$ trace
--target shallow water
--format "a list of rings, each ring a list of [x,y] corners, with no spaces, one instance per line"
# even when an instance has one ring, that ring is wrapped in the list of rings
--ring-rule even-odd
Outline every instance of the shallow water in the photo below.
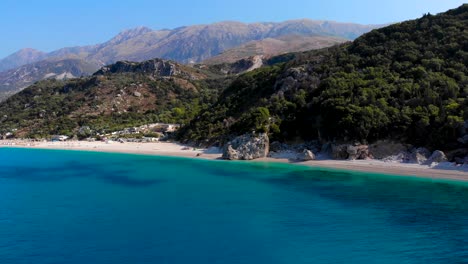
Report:
[[[309,168],[292,165],[194,160],[179,158],[69,151],[36,150],[0,148],[0,263],[234,263],[468,263],[468,189],[467,185],[409,178]]]

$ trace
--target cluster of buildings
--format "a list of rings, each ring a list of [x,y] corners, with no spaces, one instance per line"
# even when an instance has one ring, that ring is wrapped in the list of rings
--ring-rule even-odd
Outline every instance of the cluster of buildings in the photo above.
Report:
[[[122,142],[157,142],[162,139],[166,138],[180,128],[180,125],[176,124],[158,123],[150,124],[135,127],[131,127],[118,131],[116,131],[106,134],[97,135],[100,140],[105,141],[110,141],[110,140]],[[66,141],[70,139],[70,137],[63,135],[54,135],[51,137],[51,141]],[[94,138],[88,138],[89,141],[93,141],[97,139]]]

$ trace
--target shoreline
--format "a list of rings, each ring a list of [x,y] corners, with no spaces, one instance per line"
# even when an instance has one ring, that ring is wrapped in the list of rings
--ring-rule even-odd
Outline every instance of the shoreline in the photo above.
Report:
[[[161,142],[155,143],[122,143],[114,142],[110,143],[100,142],[75,141],[57,142],[34,142],[15,140],[0,140],[0,148],[5,147],[39,149],[69,150],[136,154],[160,156],[180,157],[213,160],[219,160],[222,154],[214,148],[204,149],[195,148],[176,143]],[[273,158],[269,157],[246,162],[262,162],[285,163],[293,165],[297,165],[306,166],[314,168],[324,168],[371,173],[380,173],[395,176],[415,177],[427,179],[440,180],[448,180],[468,182],[468,167],[450,167],[444,166],[439,168],[435,168],[424,165],[393,162],[386,162],[379,160],[341,160],[323,159],[301,162],[293,161],[286,158]]]

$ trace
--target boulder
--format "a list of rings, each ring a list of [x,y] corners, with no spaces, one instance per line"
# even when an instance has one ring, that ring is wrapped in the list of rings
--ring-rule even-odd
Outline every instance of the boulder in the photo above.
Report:
[[[367,159],[371,157],[371,156],[369,153],[369,149],[368,145],[348,145],[347,147],[348,159],[352,160],[361,159]]]
[[[346,149],[346,151],[348,154],[348,159],[353,160],[357,159],[358,150],[358,146],[348,145]]]
[[[426,163],[426,162],[431,155],[430,151],[425,148],[417,148],[410,152],[406,160],[406,162],[410,163],[414,163],[421,164]]]
[[[230,145],[227,145],[227,146],[224,151],[223,154],[222,158],[224,159],[231,160],[238,160],[239,158],[238,152]]]
[[[264,133],[256,135],[252,133],[253,134],[247,134],[237,137],[233,140],[226,144],[224,149],[222,158],[229,160],[251,160],[259,158],[267,157],[269,150],[269,140],[268,135]]]
[[[136,91],[132,94],[136,97],[140,97],[143,95],[139,92]]]
[[[301,153],[297,156],[297,160],[302,161],[306,161],[315,160],[316,158],[315,154],[311,151],[307,149],[304,149],[302,153]]]
[[[435,163],[439,163],[448,161],[447,157],[446,157],[445,153],[439,150],[437,150],[432,153],[432,155],[427,159],[426,163],[429,164],[431,164],[435,162]]]
[[[362,159],[366,159],[372,157],[369,152],[369,146],[367,145],[361,145],[357,144],[351,145],[352,144],[347,144],[335,145],[334,143],[331,147],[331,155],[333,159],[347,159],[351,160]]]
[[[347,151],[347,145],[337,145],[333,144],[331,147],[331,154],[333,159],[347,159],[349,155]]]
[[[373,158],[380,159],[386,159],[390,157],[394,157],[399,155],[402,153],[406,152],[408,148],[404,145],[400,143],[395,142],[386,140],[380,140],[370,145],[368,149],[369,151],[369,156],[370,154]]]

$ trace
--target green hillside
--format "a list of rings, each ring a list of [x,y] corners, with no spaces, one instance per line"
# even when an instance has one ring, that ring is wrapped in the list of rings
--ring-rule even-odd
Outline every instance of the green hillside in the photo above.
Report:
[[[463,133],[463,122],[468,119],[468,4],[436,16],[428,14],[420,19],[397,24],[373,31],[348,44],[323,50],[303,53],[290,62],[261,69],[241,76],[226,89],[210,110],[202,113],[180,132],[180,139],[188,141],[199,141],[223,142],[231,137],[252,130],[269,132],[274,140],[321,139],[369,142],[374,140],[391,138],[417,145],[445,149],[458,147],[457,138]]]
[[[208,76],[215,77],[211,73],[170,62],[157,59],[141,63],[121,62],[102,69],[93,76],[89,77],[62,81],[52,79],[38,82],[19,93],[14,95],[0,105],[0,134],[15,132],[15,137],[35,137],[40,138],[55,134],[76,135],[82,126],[89,126],[94,134],[114,131],[123,128],[157,122],[179,123],[183,124],[193,119],[202,108],[206,108],[216,100],[220,86],[217,80],[205,80]]]

